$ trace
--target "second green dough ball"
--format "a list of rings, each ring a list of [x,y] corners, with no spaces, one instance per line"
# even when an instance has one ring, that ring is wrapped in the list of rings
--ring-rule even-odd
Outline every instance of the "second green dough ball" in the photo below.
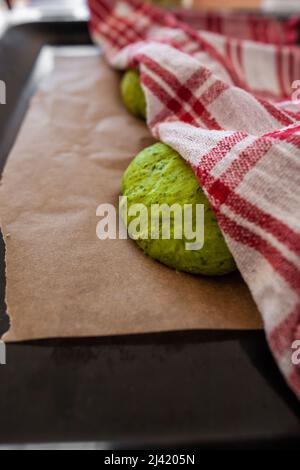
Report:
[[[121,213],[124,221],[129,225],[134,217],[128,216],[128,211],[133,204],[142,204],[147,207],[149,215],[153,204],[166,204],[170,206],[177,203],[182,207],[186,204],[190,204],[195,208],[196,204],[204,204],[204,246],[200,250],[190,251],[186,249],[186,243],[191,241],[184,238],[176,240],[174,236],[176,219],[171,219],[171,239],[151,239],[151,226],[149,222],[148,239],[139,238],[135,241],[145,253],[155,259],[176,270],[195,274],[210,275],[223,275],[236,269],[236,265],[223,237],[214,214],[205,195],[200,186],[192,170],[177,152],[162,143],[158,143],[142,151],[132,162],[124,174],[122,186],[123,196],[127,196],[127,214],[125,205],[121,202]]]
[[[126,107],[130,113],[137,117],[146,120],[146,102],[144,93],[140,83],[140,76],[138,70],[134,69],[129,69],[124,75],[121,82],[121,91],[122,99]]]

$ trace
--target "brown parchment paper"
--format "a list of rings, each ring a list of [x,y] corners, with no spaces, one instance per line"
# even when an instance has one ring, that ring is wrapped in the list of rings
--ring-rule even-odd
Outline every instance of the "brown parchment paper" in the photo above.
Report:
[[[12,327],[4,338],[7,342],[55,337],[79,337],[196,329],[256,329],[261,327],[261,319],[247,288],[238,274],[216,279],[204,278],[177,273],[146,257],[131,240],[116,240],[100,241],[96,235],[97,218],[96,209],[100,203],[112,203],[117,206],[122,174],[135,154],[153,141],[145,125],[129,115],[122,105],[119,94],[119,75],[107,66],[100,55],[93,51],[71,56],[61,53],[55,57],[53,70],[43,82],[33,101],[5,169],[0,190],[0,213],[6,248],[7,280],[7,301]]]

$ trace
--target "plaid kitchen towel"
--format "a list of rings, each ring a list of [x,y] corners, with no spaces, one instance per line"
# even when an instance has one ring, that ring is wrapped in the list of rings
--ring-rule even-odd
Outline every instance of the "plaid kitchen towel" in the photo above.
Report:
[[[223,12],[219,13],[215,12],[185,9],[173,11],[178,19],[187,23],[195,29],[203,31],[209,31],[222,34],[228,37],[281,45],[291,45],[296,43],[300,37],[300,16],[294,16],[288,19],[280,19],[268,16],[258,16],[254,14],[235,12]]]
[[[297,47],[273,45],[232,39],[209,32],[197,32],[171,14],[137,0],[89,0],[91,12],[91,31],[95,42],[101,45],[111,65],[118,69],[139,67],[147,104],[147,123],[156,138],[176,149],[192,167],[216,214],[220,226],[241,273],[249,287],[262,315],[269,344],[278,365],[292,389],[300,399],[300,367],[294,350],[300,337],[300,93],[290,85],[300,77],[300,51]]]

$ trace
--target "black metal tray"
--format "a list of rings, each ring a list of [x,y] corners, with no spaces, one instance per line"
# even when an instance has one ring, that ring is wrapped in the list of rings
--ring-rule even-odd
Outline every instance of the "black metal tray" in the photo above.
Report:
[[[0,444],[19,443],[88,442],[105,443],[106,448],[172,448],[176,447],[195,448],[259,448],[300,447],[300,405],[285,384],[272,359],[262,332],[197,332],[189,332],[79,340],[57,340],[7,345],[7,365],[0,368]],[[38,76],[34,71],[38,54],[44,45],[74,45],[90,43],[87,25],[81,22],[61,23],[46,22],[20,25],[9,29],[0,41],[0,79],[7,82],[7,106],[0,105],[0,165],[2,169],[25,113],[27,104]],[[4,247],[1,241],[0,302],[1,306],[0,327],[2,331],[7,327],[4,300]]]

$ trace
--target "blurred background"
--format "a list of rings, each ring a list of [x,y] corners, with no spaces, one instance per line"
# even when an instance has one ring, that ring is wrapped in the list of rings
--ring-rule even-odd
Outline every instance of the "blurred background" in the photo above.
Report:
[[[293,13],[298,12],[300,15],[300,0],[153,0],[153,3],[170,4],[176,5],[180,4],[189,7],[193,7],[207,9],[249,9],[258,9],[263,8],[270,11],[293,12]],[[85,9],[85,0],[0,0],[2,10],[4,6],[22,8],[27,6],[36,7],[53,11],[59,11],[71,9]]]

